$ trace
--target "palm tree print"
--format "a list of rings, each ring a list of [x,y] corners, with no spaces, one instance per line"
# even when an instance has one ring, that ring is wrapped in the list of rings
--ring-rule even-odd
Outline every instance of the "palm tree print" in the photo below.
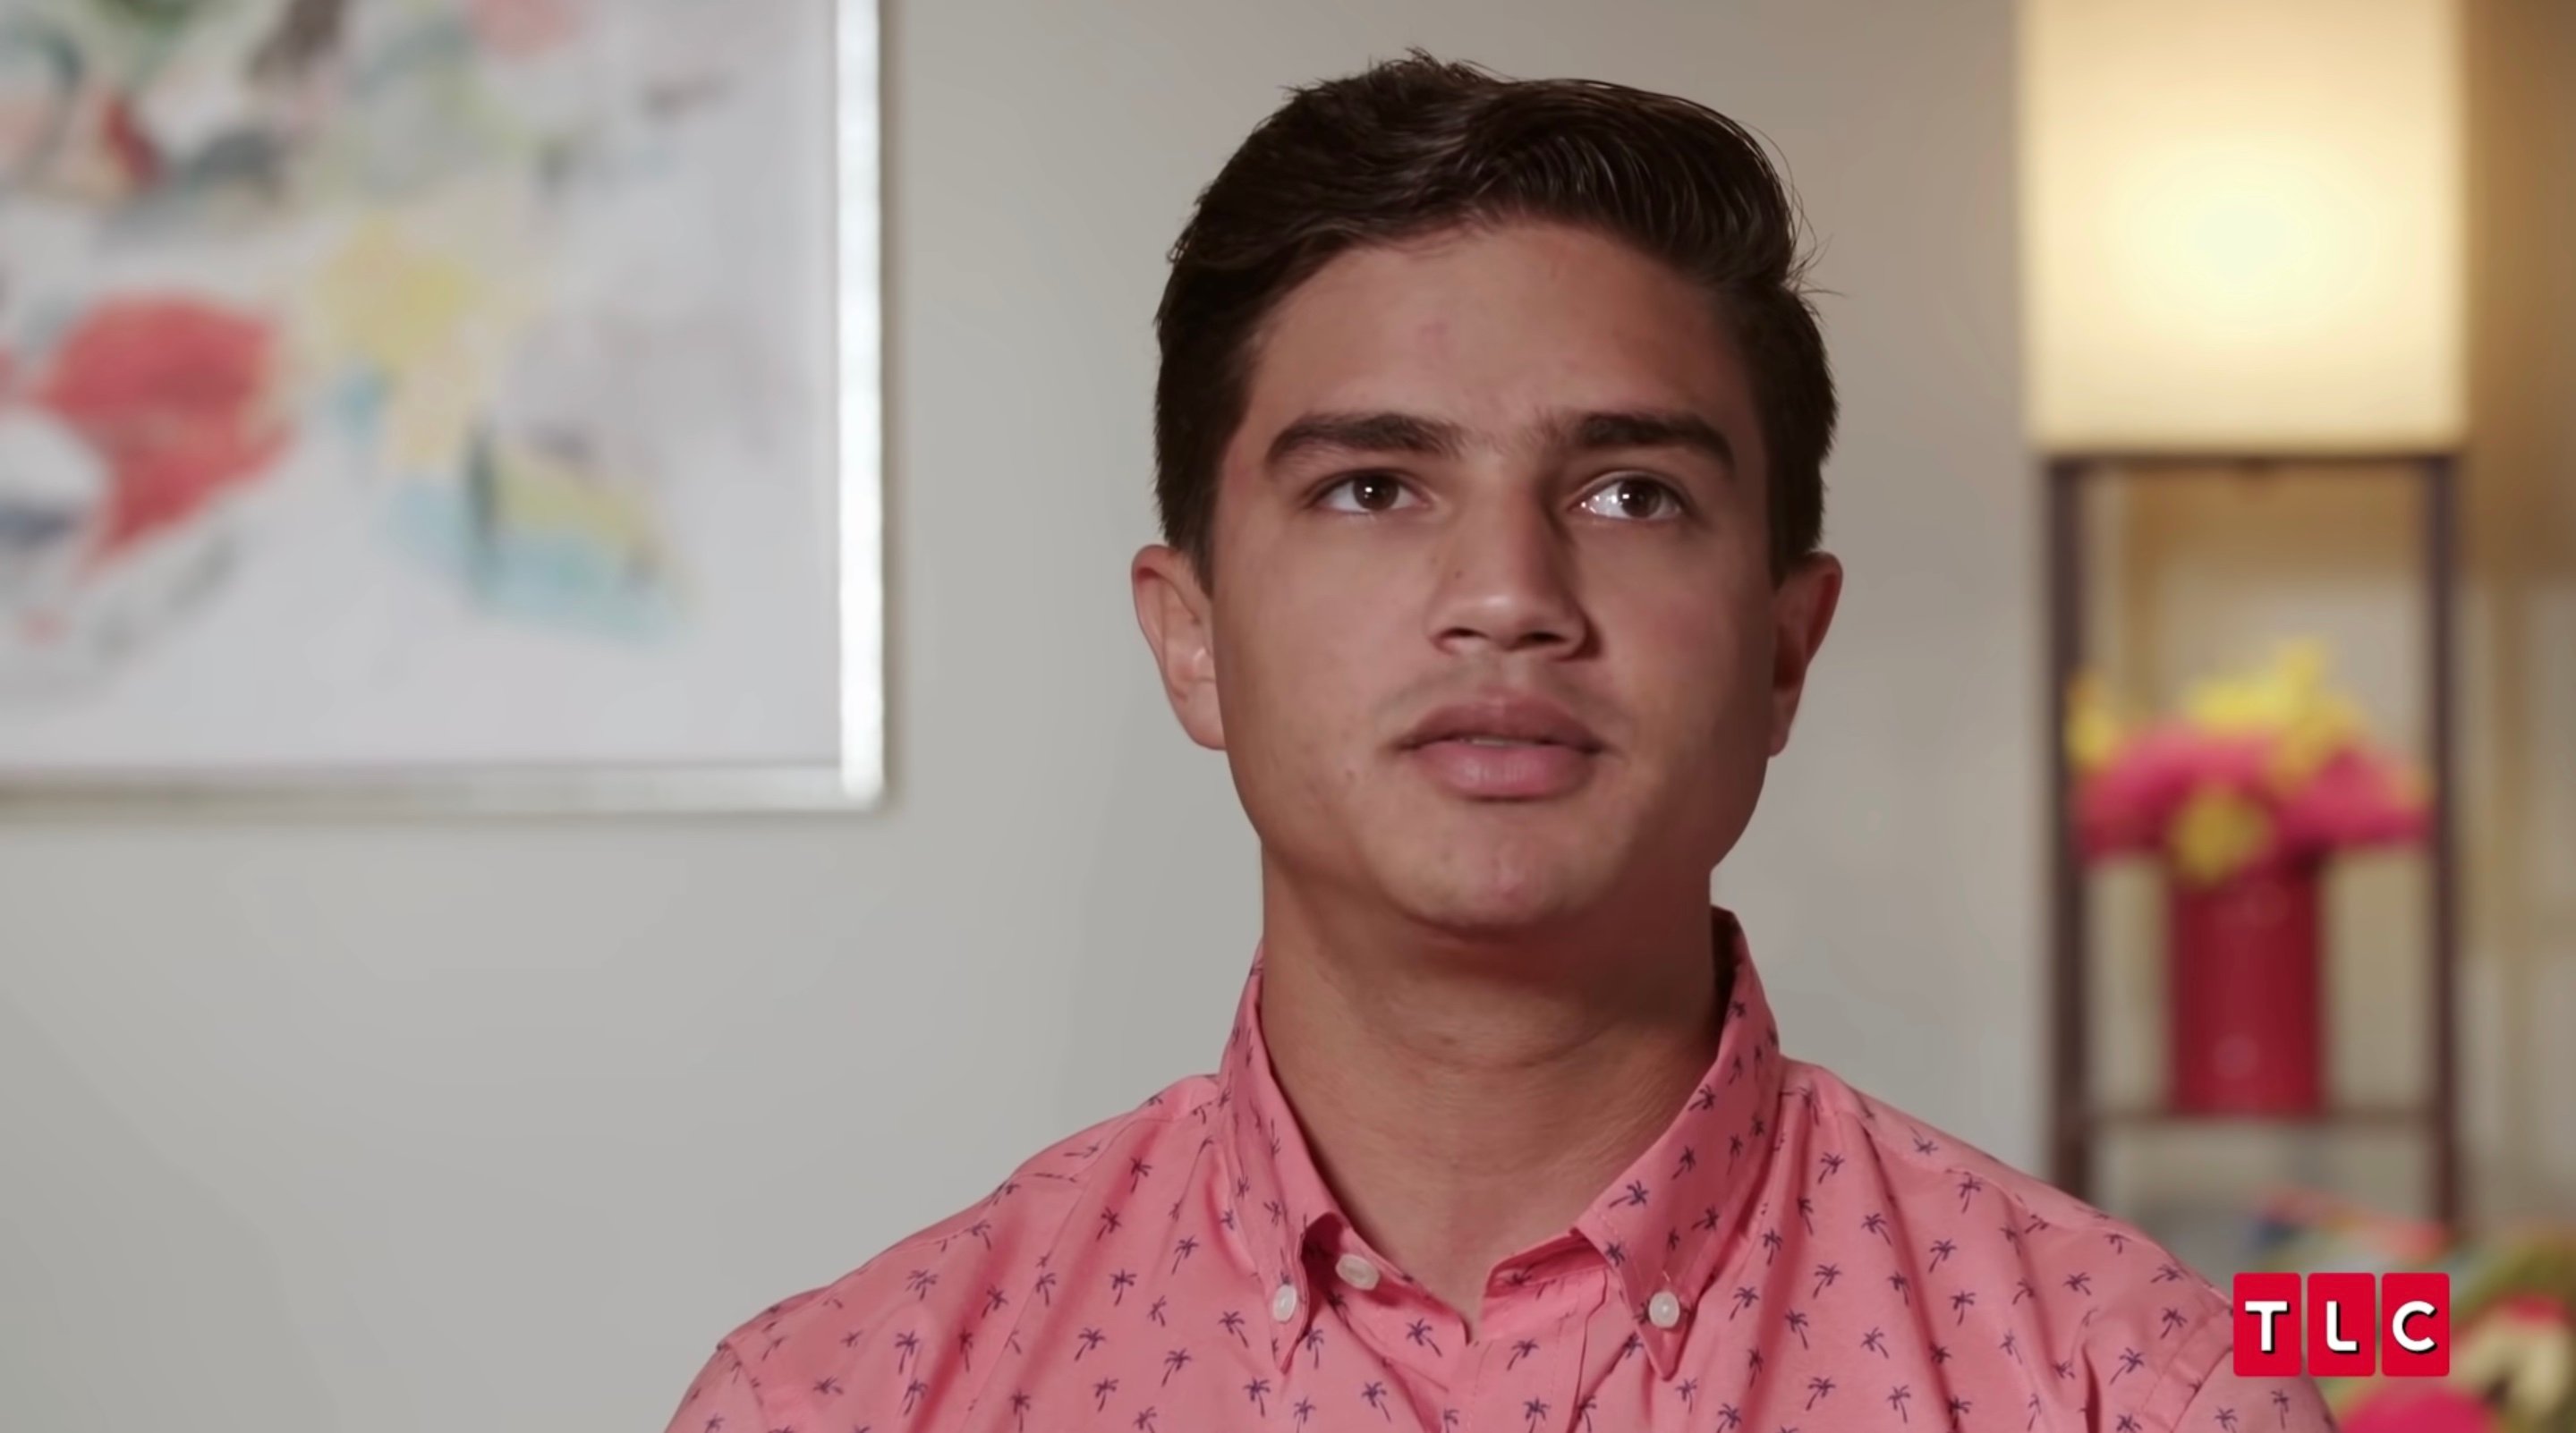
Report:
[[[1976,1297],[1973,1291],[1963,1289],[1953,1295],[1950,1300],[1951,1304],[1958,1317],[1953,1327],[1963,1325],[1966,1310],[1975,1304]]]
[[[1840,1271],[1837,1265],[1829,1263],[1820,1263],[1813,1271],[1817,1284],[1810,1297],[1818,1297],[1840,1277]]]
[[[1131,1185],[1132,1194],[1150,1174],[1152,1165],[1141,1158],[1131,1158],[1130,1163]]]
[[[1946,1238],[1936,1240],[1929,1246],[1932,1256],[1931,1267],[1936,1270],[1940,1267],[1941,1263],[1956,1253],[1956,1243]]]
[[[907,1371],[912,1358],[918,1353],[920,1342],[917,1333],[907,1330],[893,1341],[898,1354],[898,1373]]]
[[[1058,1276],[1054,1271],[1050,1270],[1041,1274],[1035,1282],[1034,1287],[1041,1297],[1044,1305],[1052,1307],[1052,1292],[1058,1281]]]
[[[1783,1246],[1784,1238],[1776,1227],[1764,1231],[1761,1240],[1766,1253],[1765,1263],[1767,1268]]]
[[[988,1318],[1008,1304],[1008,1296],[998,1285],[989,1286],[985,1298],[984,1316]]]
[[[1721,1404],[1718,1410],[1718,1427],[1722,1433],[1730,1433],[1741,1425],[1741,1413],[1735,1404]]]
[[[2232,1407],[2222,1407],[2216,1411],[2215,1420],[2224,1433],[2236,1433],[2238,1422],[2238,1415]]]
[[[1973,1173],[1961,1172],[1957,1186],[1961,1199],[1961,1212],[1966,1214],[1975,1195],[1985,1188],[1985,1182]]]
[[[827,1376],[813,1385],[813,1390],[816,1394],[829,1397],[838,1396],[845,1390],[838,1380]]]
[[[1114,1272],[1111,1278],[1110,1283],[1113,1293],[1113,1307],[1123,1305],[1123,1293],[1137,1282],[1137,1276],[1131,1271],[1122,1269]]]
[[[1810,1317],[1805,1312],[1793,1309],[1785,1315],[1786,1326],[1799,1338],[1802,1350],[1810,1348],[1805,1331]]]
[[[1155,1407],[1149,1406],[1140,1411],[1134,1419],[1132,1427],[1145,1433],[1156,1433],[1154,1422],[1157,1415]]]
[[[1827,1152],[1821,1156],[1819,1161],[1821,1168],[1818,1178],[1819,1183],[1829,1178],[1840,1170],[1845,1162],[1845,1157],[1839,1153]]]
[[[1808,1382],[1809,1396],[1805,1405],[1806,1410],[1812,1411],[1818,1401],[1830,1395],[1836,1387],[1835,1381],[1827,1376],[1816,1376],[1810,1378]]]
[[[1244,1347],[1249,1348],[1248,1338],[1243,1334],[1244,1316],[1238,1311],[1228,1310],[1219,1319],[1220,1326],[1227,1332],[1233,1334]]]
[[[1882,1212],[1873,1211],[1865,1216],[1862,1223],[1865,1232],[1878,1236],[1892,1248],[1892,1241],[1886,1233],[1886,1215]]]
[[[1408,1325],[1407,1336],[1409,1342],[1429,1349],[1436,1355],[1440,1352],[1434,1340],[1432,1327],[1428,1320],[1417,1318]]]
[[[1549,1406],[1543,1399],[1532,1397],[1524,1403],[1524,1414],[1528,1422],[1529,1433],[1534,1433],[1546,1419]]]
[[[914,1413],[922,1397],[927,1393],[929,1385],[917,1377],[907,1383],[903,1404],[904,1412],[908,1416]]]
[[[1614,1207],[1641,1207],[1649,1202],[1649,1191],[1643,1180],[1631,1180],[1625,1187],[1623,1195]]]
[[[1177,1272],[1180,1267],[1195,1251],[1199,1245],[1196,1237],[1185,1235],[1175,1243],[1175,1257],[1172,1267],[1172,1272]]]
[[[1120,1229],[1123,1222],[1118,1210],[1105,1208],[1098,1215],[1100,1227],[1095,1236],[1095,1242]]]
[[[1361,1395],[1364,1401],[1381,1413],[1383,1419],[1391,1423],[1391,1414],[1385,1406],[1386,1391],[1383,1382],[1372,1381],[1364,1385]]]
[[[1899,1413],[1901,1423],[1910,1423],[1907,1407],[1911,1397],[1910,1386],[1901,1384],[1893,1386],[1887,1398],[1888,1405]]]
[[[2120,1369],[2107,1382],[2116,1382],[2119,1377],[2142,1367],[2145,1360],[2143,1355],[2136,1348],[2129,1348],[2124,1350],[2120,1358]]]
[[[1105,1411],[1106,1398],[1119,1387],[1119,1382],[1114,1376],[1097,1381],[1092,1388],[1096,1399],[1096,1411]]]
[[[1678,1156],[1675,1170],[1671,1178],[1677,1180],[1695,1169],[1697,1161],[1694,1147],[1685,1146]]]
[[[1801,1195],[1796,1202],[1798,1210],[1807,1232],[1811,1237],[1815,1234],[1815,1228],[1813,1219],[1814,1207],[1812,1198]]]
[[[2064,1287],[2070,1291],[2082,1294],[2090,1294],[2090,1281],[2089,1274],[2080,1271],[2070,1274],[2062,1281]]]
[[[2286,1428],[2286,1419],[2291,1396],[2284,1390],[2276,1389],[2270,1393],[2270,1400],[2275,1408],[2281,1427]]]
[[[1535,1353],[1539,1346],[1537,1340],[1524,1338],[1515,1341],[1506,1364],[1507,1371],[1514,1367],[1521,1359]]]
[[[1301,1397],[1292,1407],[1292,1416],[1295,1427],[1302,1429],[1313,1413],[1315,1406],[1310,1399]]]
[[[2026,1297],[2035,1297],[2035,1289],[2027,1279],[2017,1279],[2015,1293],[2011,1302],[2015,1306]]]
[[[1885,1346],[1885,1336],[1882,1329],[1875,1326],[1866,1331],[1861,1341],[1863,1347],[1878,1354],[1883,1358],[1890,1357]]]
[[[1320,1325],[1310,1325],[1301,1341],[1309,1351],[1313,1361],[1312,1367],[1320,1369],[1320,1353],[1325,1341],[1324,1331]]]
[[[1169,1301],[1168,1296],[1158,1296],[1148,1310],[1149,1320],[1159,1326],[1168,1327],[1168,1321],[1165,1311]]]
[[[1954,1424],[1962,1420],[1972,1409],[1971,1400],[1961,1396],[1952,1395],[1946,1400],[1946,1409]]]
[[[1739,1286],[1732,1296],[1736,1306],[1729,1316],[1730,1320],[1760,1300],[1758,1292],[1750,1286]]]
[[[1910,1282],[1906,1275],[1899,1273],[1891,1273],[1888,1277],[1888,1283],[1891,1289],[1899,1295],[1901,1306],[1910,1307]]]
[[[1164,1358],[1165,1370],[1162,1383],[1167,1386],[1172,1374],[1191,1363],[1193,1356],[1186,1348],[1176,1348],[1167,1353]]]
[[[2160,1312],[2161,1336],[2169,1337],[2189,1321],[2177,1308],[2167,1307]]]
[[[2159,1266],[2151,1281],[2158,1283],[2177,1282],[2183,1277],[2183,1271],[2180,1266],[2171,1262],[2163,1262]]]
[[[915,1269],[907,1276],[906,1287],[915,1292],[917,1299],[926,1299],[927,1295],[939,1281],[938,1276],[927,1270]]]
[[[1086,1327],[1079,1331],[1078,1341],[1081,1345],[1074,1357],[1074,1361],[1079,1361],[1083,1355],[1095,1349],[1105,1341],[1105,1335],[1097,1327]]]
[[[1267,1378],[1255,1378],[1245,1385],[1245,1390],[1248,1399],[1255,1407],[1257,1413],[1266,1416],[1266,1399],[1272,1386]]]

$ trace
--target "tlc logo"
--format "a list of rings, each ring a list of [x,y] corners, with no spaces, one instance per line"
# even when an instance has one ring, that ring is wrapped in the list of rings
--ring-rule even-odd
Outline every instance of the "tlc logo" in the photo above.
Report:
[[[2313,1273],[2307,1276],[2303,1302],[2300,1276],[2294,1273],[2239,1273],[2234,1280],[2234,1372],[2240,1376],[2296,1376],[2303,1371],[2314,1376],[2440,1377],[2450,1372],[2450,1275],[2438,1272],[2390,1272],[2376,1279],[2368,1273]]]

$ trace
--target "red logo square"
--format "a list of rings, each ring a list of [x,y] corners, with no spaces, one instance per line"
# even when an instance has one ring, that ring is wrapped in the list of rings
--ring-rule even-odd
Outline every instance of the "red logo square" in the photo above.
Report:
[[[2392,1272],[2383,1276],[2381,1294],[2386,1326],[2380,1357],[2382,1373],[2394,1377],[2422,1376],[2439,1377],[2449,1374],[2451,1353],[2450,1323],[2451,1313],[2450,1275],[2442,1272]]]
[[[2376,1371],[2378,1338],[2376,1277],[2366,1273],[2311,1273],[2307,1286],[2307,1373],[2319,1377],[2366,1377]]]
[[[2304,1331],[2300,1317],[2301,1279],[2296,1273],[2238,1273],[2233,1280],[2233,1372],[2240,1377],[2292,1377],[2300,1374]]]

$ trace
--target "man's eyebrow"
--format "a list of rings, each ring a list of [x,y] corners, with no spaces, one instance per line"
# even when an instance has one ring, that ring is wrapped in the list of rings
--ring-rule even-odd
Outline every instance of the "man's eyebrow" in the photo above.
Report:
[[[1266,462],[1275,466],[1288,457],[1310,450],[1336,450],[1348,452],[1398,452],[1445,458],[1456,456],[1464,446],[1462,431],[1455,424],[1392,411],[1378,412],[1332,412],[1308,414],[1285,426],[1270,443]]]
[[[1269,445],[1267,460],[1273,467],[1292,456],[1311,450],[1413,454],[1454,459],[1465,447],[1465,433],[1457,424],[1394,411],[1313,413],[1284,426]],[[1582,452],[1622,449],[1681,448],[1701,452],[1732,474],[1736,460],[1731,441],[1713,423],[1683,410],[1590,411],[1560,415],[1544,426],[1545,443],[1554,450]]]
[[[1682,448],[1697,451],[1719,463],[1731,476],[1737,462],[1731,442],[1723,432],[1701,417],[1686,411],[1589,411],[1560,418],[1553,426],[1556,445],[1577,451],[1641,448]]]

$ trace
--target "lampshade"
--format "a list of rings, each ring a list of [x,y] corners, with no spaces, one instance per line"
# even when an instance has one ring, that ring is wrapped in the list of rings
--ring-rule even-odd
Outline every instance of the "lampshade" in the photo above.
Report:
[[[2266,454],[2450,448],[2463,424],[2463,111],[2458,0],[2022,0],[2021,140],[2028,417],[2034,439],[2044,450]]]

